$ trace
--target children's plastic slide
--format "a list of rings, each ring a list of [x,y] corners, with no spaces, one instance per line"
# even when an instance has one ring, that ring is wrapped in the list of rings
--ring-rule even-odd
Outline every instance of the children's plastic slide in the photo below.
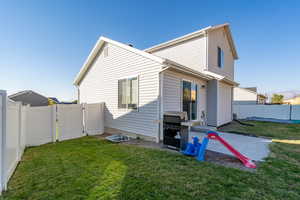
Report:
[[[193,138],[193,143],[189,143],[187,146],[186,150],[182,152],[183,154],[191,156],[197,156],[197,160],[202,161],[204,161],[204,157],[205,153],[209,140],[210,139],[219,141],[222,144],[236,157],[241,161],[244,165],[245,166],[249,168],[256,168],[255,162],[254,164],[251,159],[245,156],[239,152],[234,148],[227,142],[221,137],[220,137],[218,133],[213,131],[209,131],[203,139],[201,144],[200,142],[199,144],[199,139],[196,137]]]

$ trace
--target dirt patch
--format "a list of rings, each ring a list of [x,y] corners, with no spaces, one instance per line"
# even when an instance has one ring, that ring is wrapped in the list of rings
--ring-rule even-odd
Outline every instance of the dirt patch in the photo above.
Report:
[[[256,170],[256,169],[248,168],[243,165],[240,160],[239,161],[236,157],[221,153],[208,150],[206,150],[205,159],[208,162],[214,163],[220,165],[227,167],[229,167],[239,169],[244,171],[255,172]],[[254,161],[255,165],[256,163],[257,168],[259,167],[259,162]]]

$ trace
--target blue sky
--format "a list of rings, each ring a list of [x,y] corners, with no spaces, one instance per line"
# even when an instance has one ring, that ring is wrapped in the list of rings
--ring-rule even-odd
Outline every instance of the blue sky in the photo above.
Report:
[[[126,43],[131,43],[136,47],[142,49],[200,29],[207,26],[229,22],[237,48],[240,59],[236,62],[235,79],[243,86],[257,86],[261,92],[296,90],[300,90],[300,36],[300,1],[232,1],[228,0],[208,1],[184,1],[178,0],[144,1],[140,0],[134,1],[105,1],[95,0],[61,1],[57,0],[41,1],[30,0],[26,1],[0,0],[0,89],[4,89],[11,93],[21,90],[32,89],[48,96],[55,96],[64,100],[70,100],[75,97],[75,90],[72,84],[74,78],[99,36],[103,35],[112,39]]]

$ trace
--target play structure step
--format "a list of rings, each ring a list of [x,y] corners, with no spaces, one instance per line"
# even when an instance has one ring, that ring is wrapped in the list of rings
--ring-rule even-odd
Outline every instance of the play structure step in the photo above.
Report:
[[[201,132],[206,133],[208,131],[215,131],[218,129],[216,127],[210,126],[192,126],[191,129],[191,131],[197,132]]]

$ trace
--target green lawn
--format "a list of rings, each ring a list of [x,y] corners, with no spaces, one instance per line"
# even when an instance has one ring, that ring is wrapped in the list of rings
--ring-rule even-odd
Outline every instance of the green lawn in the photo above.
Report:
[[[300,145],[280,144],[271,145],[272,155],[260,167],[256,173],[242,171],[205,162],[201,163],[192,158],[170,152],[131,146],[114,144],[92,137],[85,137],[79,139],[71,140],[27,149],[22,160],[9,184],[8,191],[3,194],[3,199],[52,199],[56,200],[61,199],[71,200],[76,199],[128,199],[133,200],[156,199],[226,199],[230,200],[243,199],[295,199],[300,200]],[[288,129],[288,132],[293,132],[298,129]],[[288,138],[297,133],[290,133]]]
[[[242,121],[249,124],[253,124],[255,126],[247,126],[241,125],[237,122],[233,122],[228,125],[222,127],[218,129],[219,131],[228,132],[232,132],[242,134],[247,134],[266,137],[274,139],[300,139],[300,124],[292,124],[274,123],[270,122],[252,121]]]

